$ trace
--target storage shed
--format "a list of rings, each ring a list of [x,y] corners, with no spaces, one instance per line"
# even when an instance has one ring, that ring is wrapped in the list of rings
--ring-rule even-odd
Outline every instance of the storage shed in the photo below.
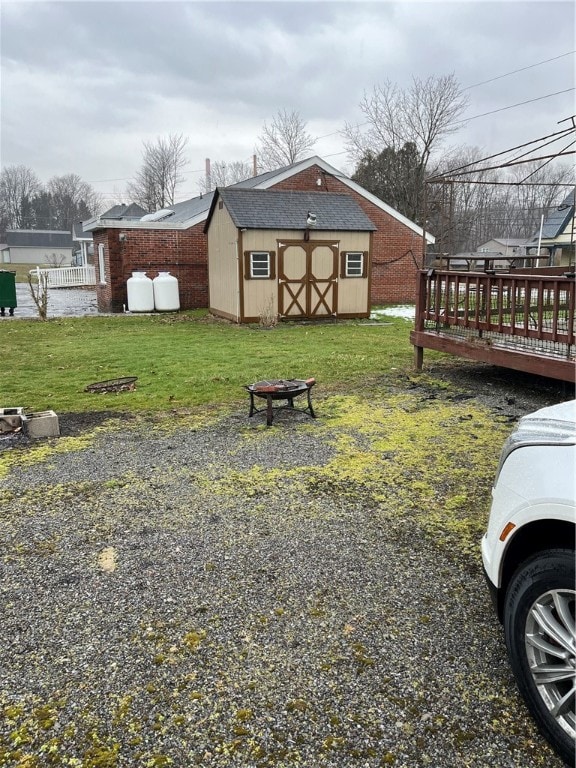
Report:
[[[228,188],[216,190],[206,222],[210,307],[213,314],[241,323],[258,322],[264,315],[290,319],[338,317],[343,318],[368,317],[370,312],[370,289],[372,234],[377,228],[352,196],[345,194]]]

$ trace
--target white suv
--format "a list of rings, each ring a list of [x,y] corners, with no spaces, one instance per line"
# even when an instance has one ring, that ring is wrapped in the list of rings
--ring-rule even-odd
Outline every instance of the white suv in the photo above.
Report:
[[[498,615],[504,627],[507,650],[518,687],[540,730],[567,764],[574,765],[576,733],[575,694],[576,689],[575,562],[576,482],[576,400],[538,410],[523,418],[503,447],[492,493],[492,504],[487,531],[482,540],[482,554],[484,570]]]

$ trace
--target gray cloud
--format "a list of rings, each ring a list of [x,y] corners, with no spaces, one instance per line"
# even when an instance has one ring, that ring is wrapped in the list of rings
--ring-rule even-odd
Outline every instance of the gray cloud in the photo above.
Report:
[[[363,121],[358,105],[364,91],[387,79],[406,87],[414,77],[453,73],[465,87],[570,51],[573,47],[574,9],[571,2],[529,2],[353,2],[187,2],[3,2],[1,13],[2,72],[2,164],[25,163],[43,177],[74,171],[88,180],[131,178],[140,164],[142,141],[170,133],[183,133],[190,138],[190,167],[184,195],[195,195],[197,178],[206,157],[228,161],[249,159],[264,120],[270,120],[279,108],[298,109],[315,136],[339,131],[345,122]],[[472,121],[452,138],[452,143],[478,145],[493,152],[553,131],[557,121],[574,113],[574,93],[570,93]],[[469,90],[471,117],[574,86],[574,56],[569,56]],[[342,139],[332,136],[318,142],[316,151],[341,168],[347,165]],[[96,188],[110,194],[123,188],[124,181],[95,183]],[[554,48],[546,44],[553,32]]]

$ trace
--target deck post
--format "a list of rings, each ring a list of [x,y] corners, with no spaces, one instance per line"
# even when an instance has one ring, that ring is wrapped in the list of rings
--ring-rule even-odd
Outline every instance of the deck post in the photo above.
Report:
[[[424,348],[421,346],[414,346],[414,363],[416,371],[422,371],[423,364],[423,360]]]

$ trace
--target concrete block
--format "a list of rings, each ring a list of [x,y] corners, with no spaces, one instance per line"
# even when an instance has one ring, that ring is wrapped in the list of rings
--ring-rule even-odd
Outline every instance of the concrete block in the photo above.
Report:
[[[34,413],[27,415],[24,424],[26,434],[31,438],[58,437],[60,434],[58,418],[55,411],[47,411]]]
[[[0,433],[8,433],[17,431],[22,428],[22,424],[24,416],[24,408],[14,407],[12,408],[0,408]]]

